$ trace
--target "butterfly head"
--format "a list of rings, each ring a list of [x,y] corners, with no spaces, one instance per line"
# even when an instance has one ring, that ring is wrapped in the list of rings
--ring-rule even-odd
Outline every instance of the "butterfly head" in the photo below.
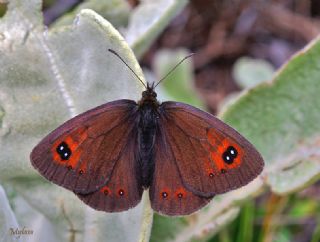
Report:
[[[140,101],[139,100],[139,105],[150,104],[159,105],[159,102],[157,100],[157,94],[154,90],[154,83],[151,84],[147,83],[146,90],[142,92],[142,97]]]

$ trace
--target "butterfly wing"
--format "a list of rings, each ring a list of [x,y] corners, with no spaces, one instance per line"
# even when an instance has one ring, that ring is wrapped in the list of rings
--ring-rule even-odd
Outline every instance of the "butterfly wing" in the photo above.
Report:
[[[134,101],[128,100],[120,100],[107,103],[77,116],[68,121],[46,136],[32,151],[30,158],[33,165],[44,177],[53,182],[77,193],[90,193],[99,189],[105,185],[111,177],[116,164],[123,156],[122,152],[126,149],[127,141],[134,131],[136,127],[137,109],[137,105]]]
[[[88,205],[97,210],[101,210],[107,212],[118,212],[126,210],[137,205],[140,201],[142,196],[143,190],[140,179],[141,179],[141,170],[136,158],[137,154],[136,153],[137,149],[136,146],[137,130],[135,129],[127,143],[126,147],[123,151],[119,159],[115,165],[109,180],[103,187],[96,191],[88,194],[84,194],[78,193],[77,196]]]
[[[164,102],[160,108],[160,121],[166,137],[166,141],[172,150],[172,158],[169,162],[174,162],[180,175],[182,183],[187,190],[199,196],[208,197],[235,189],[245,185],[259,175],[263,169],[264,163],[262,158],[258,151],[243,137],[239,133],[229,126],[213,116],[196,108],[189,105],[175,102]]]
[[[149,195],[152,208],[159,213],[172,216],[179,215],[187,215],[196,211],[207,204],[213,196],[203,197],[196,195],[189,191],[184,185],[176,163],[174,155],[168,142],[167,132],[165,131],[166,127],[160,124],[157,132],[157,136],[155,144],[155,167],[153,177],[150,188]]]

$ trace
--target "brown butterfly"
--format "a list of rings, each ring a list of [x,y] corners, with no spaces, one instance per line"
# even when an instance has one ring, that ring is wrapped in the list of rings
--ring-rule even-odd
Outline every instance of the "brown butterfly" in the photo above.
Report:
[[[136,102],[131,100],[119,100],[107,103],[79,115],[66,122],[48,135],[34,148],[31,154],[31,161],[34,167],[47,179],[74,192],[83,201],[94,209],[110,212],[118,212],[130,209],[139,203],[144,189],[149,188],[149,196],[153,210],[166,215],[189,215],[204,206],[216,195],[244,186],[260,174],[264,165],[263,159],[256,149],[248,141],[232,128],[215,117],[190,105],[176,102],[158,102],[154,89],[164,78],[155,85],[147,85],[140,101]],[[115,51],[109,50],[111,52],[123,60]]]

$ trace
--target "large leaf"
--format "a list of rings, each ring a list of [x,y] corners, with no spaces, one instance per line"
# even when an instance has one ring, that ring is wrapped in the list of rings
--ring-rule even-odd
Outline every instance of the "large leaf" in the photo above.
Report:
[[[235,104],[230,106],[223,115],[224,120],[225,120],[248,138],[258,149],[262,154],[265,159],[266,165],[265,173],[268,182],[274,191],[284,193],[296,190],[308,184],[308,182],[313,181],[319,176],[320,170],[320,161],[319,144],[320,126],[318,125],[320,120],[320,100],[318,96],[320,92],[319,78],[320,74],[320,41],[318,39],[312,43],[293,57],[291,61],[280,70],[271,82],[267,82],[260,85],[244,94]]]

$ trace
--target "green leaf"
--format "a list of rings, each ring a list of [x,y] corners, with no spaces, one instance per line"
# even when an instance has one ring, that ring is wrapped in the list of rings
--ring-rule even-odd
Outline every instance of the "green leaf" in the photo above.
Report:
[[[150,0],[142,0],[140,4],[133,10],[131,15],[130,15],[128,27],[125,31],[124,35],[127,41],[131,47],[134,51],[138,59],[143,55],[145,51],[149,48],[154,41],[176,15],[181,12],[188,2],[187,0],[160,0],[156,1]]]
[[[279,71],[272,82],[266,82],[248,91],[235,103],[228,108],[222,116],[226,122],[230,124],[251,141],[258,149],[262,154],[266,163],[265,173],[267,181],[275,192],[282,193],[292,192],[309,184],[319,178],[320,168],[319,138],[320,130],[319,122],[320,118],[320,99],[318,98],[320,91],[319,79],[320,73],[320,42],[318,38],[314,42],[298,53],[282,68]]]
[[[169,241],[173,240],[175,237],[183,228],[184,227],[188,225],[188,219],[183,217],[179,218],[170,218],[156,214],[154,216],[154,220],[152,229],[151,234],[151,239],[150,241],[156,242]]]
[[[238,59],[234,65],[233,70],[233,76],[238,85],[244,88],[251,88],[262,82],[266,81],[271,80],[275,70],[274,69],[272,65],[268,62],[264,60],[260,59],[255,59],[248,57],[242,57]]]
[[[72,24],[73,21],[77,14],[83,9],[89,9],[93,10],[100,15],[109,21],[113,26],[117,28],[122,26],[126,26],[127,24],[130,11],[130,7],[128,2],[124,0],[110,0],[106,1],[96,0],[86,0],[70,12],[57,19],[52,25],[52,27],[64,26]]]

